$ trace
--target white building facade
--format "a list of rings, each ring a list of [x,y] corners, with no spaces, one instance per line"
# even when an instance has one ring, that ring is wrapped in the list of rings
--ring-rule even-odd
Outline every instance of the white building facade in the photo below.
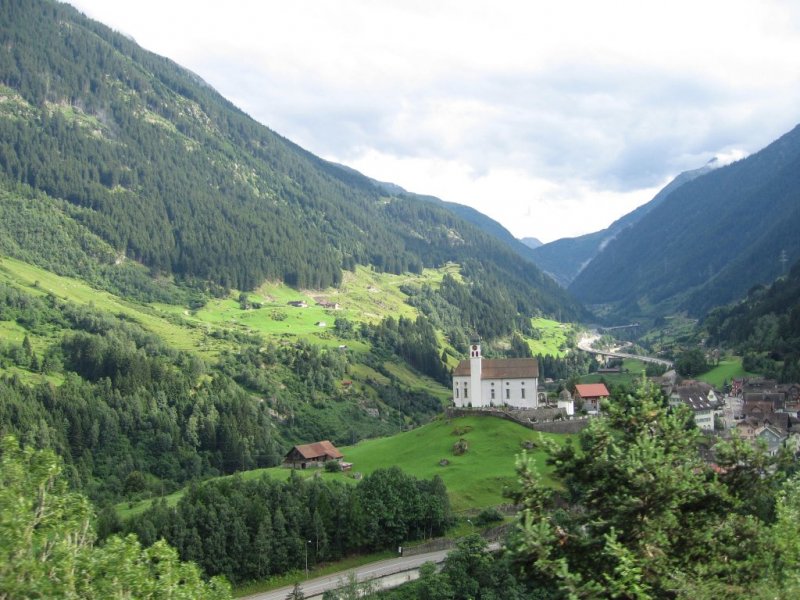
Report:
[[[694,421],[698,428],[705,431],[713,431],[715,427],[715,415],[722,415],[722,405],[711,386],[698,382],[675,387],[670,395],[669,400],[671,406],[676,406],[682,402],[691,408],[694,414]]]
[[[471,344],[470,349],[470,358],[460,362],[453,373],[453,404],[458,407],[473,407],[508,406],[518,408],[538,408],[538,362],[533,358],[511,359],[482,359],[480,344]]]

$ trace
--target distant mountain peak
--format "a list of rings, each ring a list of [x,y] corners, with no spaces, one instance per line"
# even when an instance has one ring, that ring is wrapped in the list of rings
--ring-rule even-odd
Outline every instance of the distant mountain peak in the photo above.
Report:
[[[680,173],[654,196],[651,200],[616,220],[606,229],[573,238],[564,238],[543,245],[533,250],[533,259],[536,264],[563,286],[568,287],[571,283],[584,269],[588,267],[597,255],[624,230],[634,225],[648,213],[659,205],[673,192],[684,184],[723,166],[725,161],[732,159],[732,155],[716,156],[702,167]]]
[[[532,249],[538,248],[544,244],[538,238],[532,237],[525,237],[520,239],[520,243],[521,242]]]

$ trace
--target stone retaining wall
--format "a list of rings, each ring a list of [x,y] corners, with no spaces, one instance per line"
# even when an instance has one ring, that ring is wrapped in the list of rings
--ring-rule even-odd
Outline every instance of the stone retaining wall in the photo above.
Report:
[[[445,414],[447,418],[453,418],[465,416],[481,416],[502,418],[519,424],[532,430],[550,433],[578,433],[588,425],[588,417],[582,417],[562,420],[534,421],[516,415],[511,411],[494,408],[464,408],[446,407]],[[530,415],[533,411],[526,409],[525,414]]]

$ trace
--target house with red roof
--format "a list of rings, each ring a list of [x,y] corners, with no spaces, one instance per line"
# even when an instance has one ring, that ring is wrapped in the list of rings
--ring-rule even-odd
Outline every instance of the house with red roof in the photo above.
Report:
[[[327,462],[331,460],[341,461],[343,454],[329,441],[328,440],[302,445],[295,445],[287,454],[284,459],[284,466],[288,467],[305,469],[309,467],[322,467]]]
[[[470,359],[462,360],[453,372],[453,404],[458,407],[474,407],[505,406],[517,408],[538,408],[538,362],[532,358],[498,359],[482,359],[480,344],[474,343],[470,347]]]
[[[580,399],[583,404],[583,409],[589,414],[598,414],[600,410],[600,404],[602,400],[607,399],[610,395],[604,383],[594,383],[590,384],[576,384],[576,399]]]

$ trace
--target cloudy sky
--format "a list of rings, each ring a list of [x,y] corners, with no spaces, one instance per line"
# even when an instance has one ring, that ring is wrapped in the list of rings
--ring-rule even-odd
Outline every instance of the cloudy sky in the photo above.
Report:
[[[70,0],[82,12],[134,38],[139,44],[192,70],[255,119],[320,156],[350,166],[374,178],[473,207],[499,221],[517,237],[533,236],[545,241],[596,231],[646,201],[679,171],[699,167],[715,156],[736,159],[761,148],[800,122],[800,4],[794,0],[547,0],[433,0]]]

